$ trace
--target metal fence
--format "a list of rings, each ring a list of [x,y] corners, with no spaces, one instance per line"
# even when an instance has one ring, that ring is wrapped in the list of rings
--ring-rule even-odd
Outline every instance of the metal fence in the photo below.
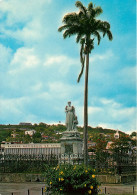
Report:
[[[0,160],[0,172],[3,173],[40,173],[46,171],[46,169],[50,166],[57,166],[59,159],[59,155],[51,155],[53,154],[47,155],[14,155],[7,154],[5,155],[1,155]]]
[[[96,169],[98,173],[105,174],[114,174],[131,173],[135,173],[136,171],[136,152],[132,151],[134,152],[129,153],[125,151],[121,151],[113,152],[110,150],[104,150],[103,152],[97,151],[96,152],[91,154],[89,160],[89,164],[90,166],[95,168]]]
[[[4,155],[0,155],[0,173],[42,173],[47,170],[49,166],[54,167],[58,165],[59,163],[64,164],[68,163],[73,164],[82,164],[83,162],[83,156],[80,154],[75,154],[55,155],[51,154],[45,155],[16,155],[6,154]],[[89,166],[96,170],[97,174],[114,174],[131,173],[135,173],[136,171],[136,153],[132,152],[131,154],[122,151],[114,152],[107,150],[105,151],[97,151],[90,153],[89,154],[89,160],[88,162]]]

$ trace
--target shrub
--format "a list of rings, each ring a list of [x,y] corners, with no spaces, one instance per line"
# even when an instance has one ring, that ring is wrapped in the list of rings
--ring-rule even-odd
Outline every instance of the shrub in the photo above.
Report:
[[[52,193],[50,194],[71,194],[75,193],[75,195],[78,194],[91,194],[93,195],[98,194],[99,189],[98,188],[99,183],[98,182],[95,175],[95,170],[90,168],[88,168],[83,165],[61,165],[54,168],[49,169],[45,175],[46,177],[46,182],[48,186],[47,191],[51,191]]]

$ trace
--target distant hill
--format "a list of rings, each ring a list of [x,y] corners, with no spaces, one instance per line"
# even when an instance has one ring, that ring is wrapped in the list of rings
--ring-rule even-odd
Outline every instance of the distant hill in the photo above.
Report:
[[[0,125],[0,143],[3,141],[10,140],[14,140],[12,139],[11,139],[11,135],[13,132],[14,130],[18,135],[18,140],[23,141],[23,140],[25,137],[25,130],[33,129],[42,134],[43,135],[48,136],[48,140],[45,141],[48,142],[53,142],[56,141],[57,143],[62,135],[60,133],[66,130],[66,129],[65,125],[61,124],[54,124],[50,125],[45,123],[38,123],[40,124],[35,124],[30,126],[30,125],[10,125]],[[108,129],[104,129],[101,127],[94,127],[88,126],[88,135],[90,136],[96,134],[108,134],[113,136],[113,134],[118,130]],[[78,127],[78,131],[83,132],[83,127],[79,126]],[[121,131],[119,131],[121,135],[127,135],[127,134]]]

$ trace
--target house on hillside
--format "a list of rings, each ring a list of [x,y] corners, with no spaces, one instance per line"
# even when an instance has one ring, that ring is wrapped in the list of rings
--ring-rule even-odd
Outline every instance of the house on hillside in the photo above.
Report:
[[[19,128],[19,130],[23,131],[27,131],[29,129],[27,128]]]
[[[26,132],[25,130],[25,135],[29,135],[32,136],[37,132],[34,130],[27,130]]]
[[[109,141],[106,146],[106,150],[107,150],[111,149],[111,145],[115,142]]]
[[[17,135],[20,135],[15,132],[17,131],[13,131],[11,135],[11,137],[16,138]]]
[[[26,126],[32,126],[32,123],[20,122],[19,125]]]
[[[88,149],[91,148],[95,148],[96,144],[96,142],[88,141]]]
[[[117,131],[114,135],[115,140],[116,139],[119,139],[120,135],[118,129]]]
[[[111,135],[109,134],[105,134],[105,138],[111,138]]]
[[[45,140],[49,139],[49,136],[43,135],[42,134],[42,139]]]
[[[62,135],[62,132],[56,132],[56,135]]]

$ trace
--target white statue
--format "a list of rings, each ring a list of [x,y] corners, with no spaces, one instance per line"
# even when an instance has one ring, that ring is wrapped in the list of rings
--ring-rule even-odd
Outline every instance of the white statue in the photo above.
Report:
[[[77,131],[77,125],[78,123],[77,116],[75,115],[73,123],[73,130]]]
[[[71,103],[69,100],[68,104],[69,105],[65,107],[66,117],[66,123],[67,131],[69,131],[76,130],[76,126],[78,123],[77,118],[75,114],[75,109],[72,105],[71,107]]]

